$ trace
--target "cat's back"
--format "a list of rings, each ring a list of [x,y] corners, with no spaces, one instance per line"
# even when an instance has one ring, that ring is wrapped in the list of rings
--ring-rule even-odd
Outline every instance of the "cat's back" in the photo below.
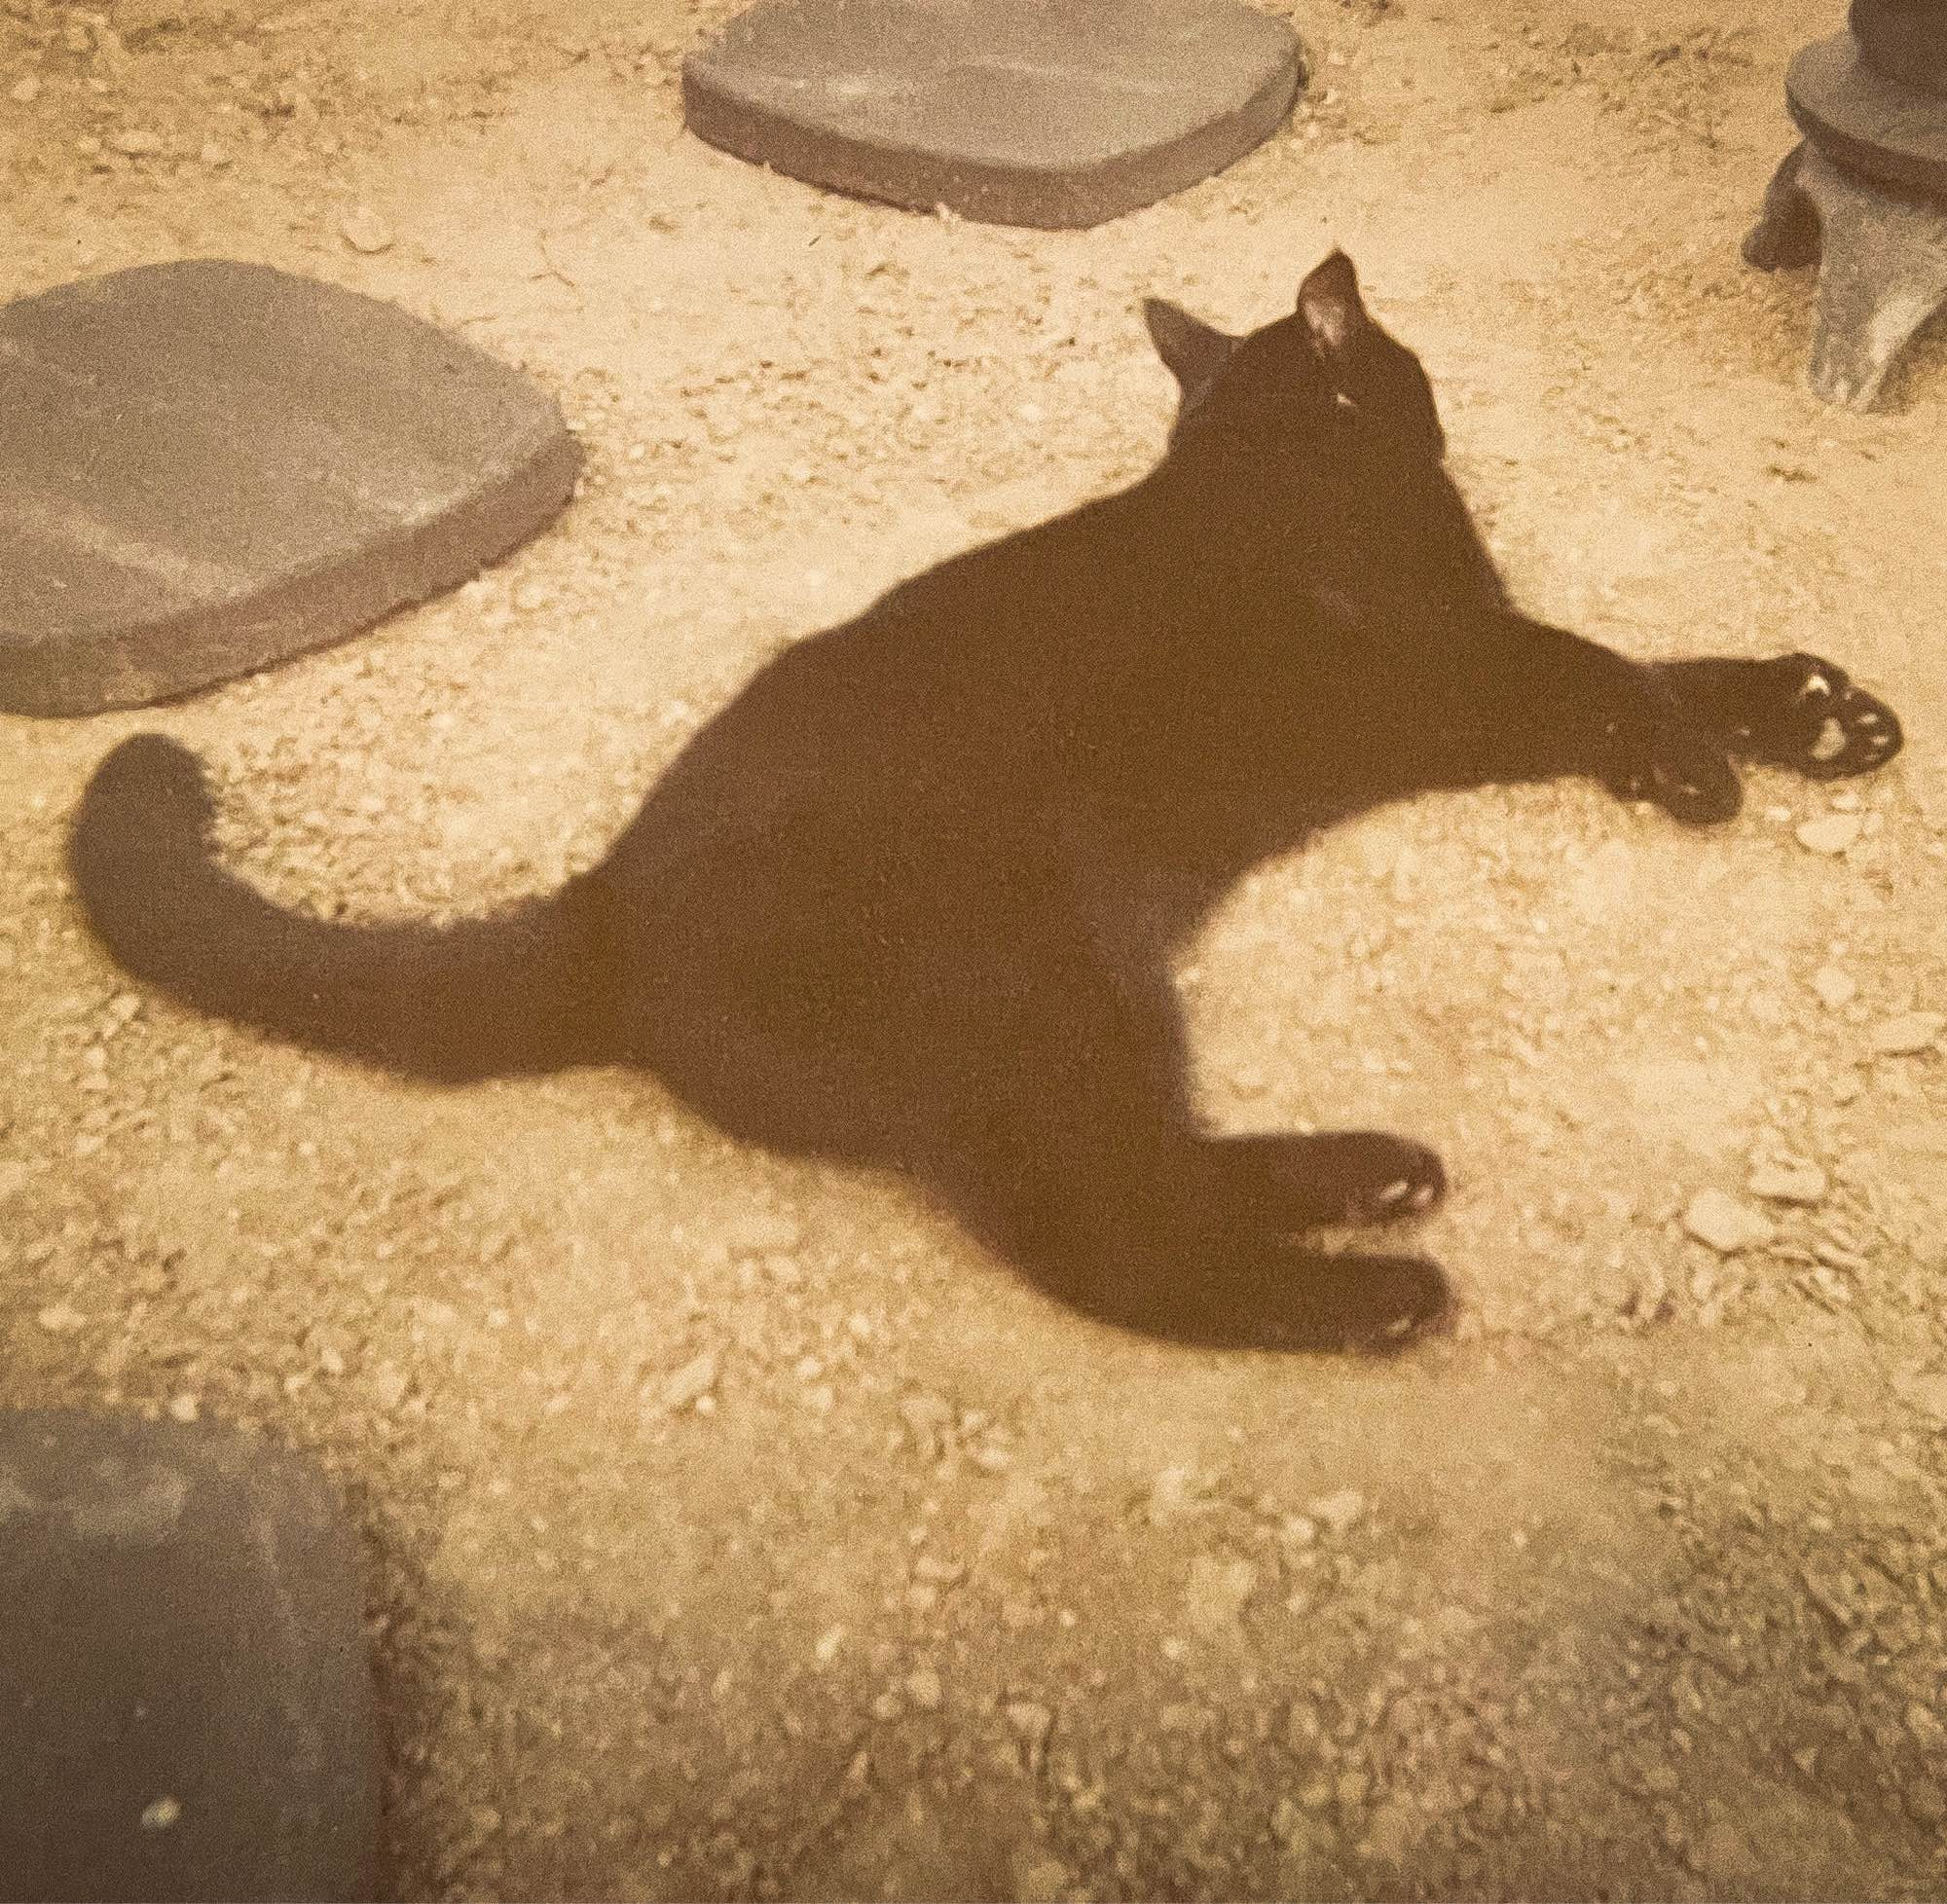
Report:
[[[863,828],[916,816],[950,783],[985,778],[1019,731],[996,703],[1008,694],[1009,676],[984,668],[966,644],[979,638],[941,626],[938,614],[896,591],[855,620],[798,641],[765,663],[721,710],[698,730],[652,788],[618,849],[645,873],[735,839],[762,838],[788,828],[801,835]]]

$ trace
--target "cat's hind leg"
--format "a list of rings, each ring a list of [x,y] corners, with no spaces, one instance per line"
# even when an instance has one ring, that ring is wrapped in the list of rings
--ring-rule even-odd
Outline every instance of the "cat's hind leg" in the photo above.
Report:
[[[1730,750],[1759,763],[1788,768],[1814,779],[1835,779],[1870,772],[1890,761],[1899,751],[1904,737],[1897,717],[1887,704],[1855,684],[1843,669],[1814,654],[1798,652],[1763,660],[1708,657],[1664,664],[1657,671],[1682,708],[1723,737]]]
[[[1092,949],[1077,943],[1061,958],[1044,938],[1033,984],[963,999],[958,1019],[971,1046],[937,1148],[922,1169],[956,1213],[1049,1294],[1106,1323],[1174,1341],[1228,1348],[1390,1352],[1446,1322],[1451,1293],[1438,1265],[1411,1256],[1332,1255],[1293,1240],[1295,1230],[1424,1205],[1440,1189],[1439,1162],[1419,1147],[1384,1136],[1216,1138],[1198,1127],[1188,1103],[1181,1019],[1164,974],[1108,970]]]

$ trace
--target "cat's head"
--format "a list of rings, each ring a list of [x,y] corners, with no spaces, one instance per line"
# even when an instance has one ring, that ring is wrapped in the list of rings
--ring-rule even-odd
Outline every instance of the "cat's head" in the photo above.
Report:
[[[1292,314],[1240,338],[1219,330],[1166,300],[1146,300],[1144,315],[1157,353],[1179,384],[1180,403],[1170,436],[1172,445],[1221,418],[1234,430],[1339,430],[1395,453],[1423,454],[1438,461],[1446,446],[1432,388],[1417,357],[1384,329],[1364,307],[1354,265],[1343,252],[1335,250],[1303,280]]]

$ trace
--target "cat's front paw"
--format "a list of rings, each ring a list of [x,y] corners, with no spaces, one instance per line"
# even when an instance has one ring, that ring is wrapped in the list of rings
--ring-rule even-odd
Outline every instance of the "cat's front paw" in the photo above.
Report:
[[[1729,821],[1742,809],[1743,787],[1735,767],[1718,738],[1674,713],[1654,722],[1634,738],[1626,736],[1623,721],[1611,722],[1607,738],[1618,744],[1619,762],[1602,776],[1605,784],[1618,798],[1651,800],[1684,824],[1708,824]]]
[[[1833,779],[1870,772],[1891,760],[1904,744],[1900,723],[1889,706],[1854,683],[1844,670],[1815,655],[1797,652],[1761,664],[1765,692],[1752,698],[1731,734],[1733,745],[1764,764],[1785,767],[1817,780]]]

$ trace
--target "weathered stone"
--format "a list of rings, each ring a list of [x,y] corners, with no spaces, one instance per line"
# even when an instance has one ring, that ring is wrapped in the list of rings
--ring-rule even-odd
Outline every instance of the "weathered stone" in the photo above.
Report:
[[[197,260],[126,270],[0,307],[0,709],[69,715],[174,697],[341,640],[396,608],[456,584],[542,527],[571,495],[580,454],[554,402],[526,378],[463,341],[372,299],[258,265]]]
[[[1833,138],[1823,129],[1816,145],[1810,137],[1786,156],[1764,192],[1764,209],[1745,241],[1745,260],[1764,272],[1818,264],[1818,311],[1806,382],[1818,397],[1855,411],[1869,411],[1905,343],[1947,300],[1947,188],[1895,184],[1857,166],[1855,154],[1870,147],[1855,141],[1840,159],[1827,155]],[[1928,101],[1928,117],[1938,123],[1941,145],[1947,151],[1947,112],[1938,101]]]
[[[1800,129],[1833,160],[1856,172],[1912,191],[1947,198],[1947,101],[1874,69],[1850,32],[1838,32],[1805,46],[1789,64],[1785,83],[1788,107]]]
[[[1047,228],[1089,227],[1182,190],[1251,151],[1287,117],[1303,80],[1298,41],[1287,23],[1231,0],[758,0],[685,62],[682,88],[689,129],[712,144],[811,183],[917,209],[944,206],[973,220]]]
[[[300,1457],[223,1430],[73,1411],[0,1412],[0,1889],[6,1896],[170,1898],[368,1897],[375,1895],[380,1765],[354,1549],[327,1482]]]

